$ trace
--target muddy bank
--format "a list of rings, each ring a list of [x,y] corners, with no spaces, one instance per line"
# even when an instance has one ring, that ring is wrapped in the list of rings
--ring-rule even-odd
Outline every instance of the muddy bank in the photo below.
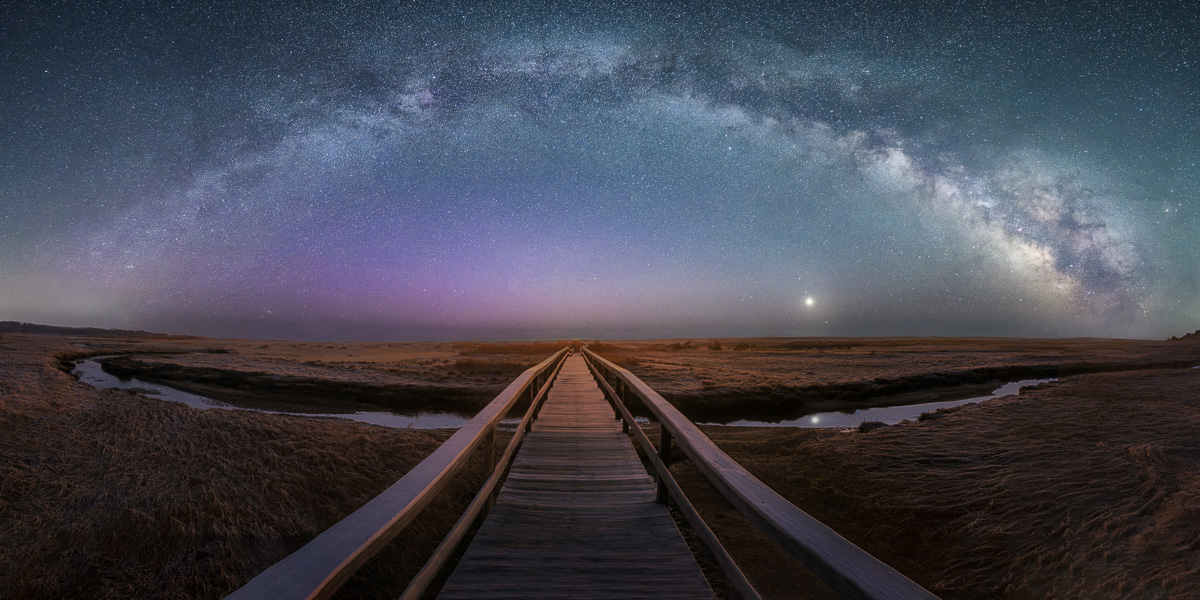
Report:
[[[496,389],[467,386],[400,384],[387,385],[341,380],[336,381],[325,379],[256,371],[234,370],[182,365],[166,362],[151,362],[133,357],[124,356],[101,360],[105,372],[127,379],[132,377],[163,384],[239,406],[277,410],[301,410],[315,412],[334,412],[385,408],[391,410],[427,410],[476,412],[492,400],[502,387]]]
[[[792,418],[811,412],[858,409],[876,406],[941,401],[987,394],[989,385],[1024,379],[1058,378],[1082,373],[1157,368],[1179,368],[1200,365],[1200,344],[1148,340],[971,338],[902,338],[808,339],[750,338],[724,339],[709,346],[651,340],[592,344],[599,353],[613,357],[693,419],[715,421],[741,416],[781,419]]]
[[[1022,379],[1057,378],[1083,373],[1114,372],[1145,369],[1148,365],[1086,364],[1012,365],[923,373],[897,378],[876,378],[869,380],[800,386],[791,386],[779,384],[748,387],[721,387],[689,393],[670,393],[663,396],[693,420],[732,418],[790,418],[814,411],[856,410],[869,407],[932,402],[988,393],[995,385]],[[1148,368],[1185,368],[1192,360],[1152,364]]]

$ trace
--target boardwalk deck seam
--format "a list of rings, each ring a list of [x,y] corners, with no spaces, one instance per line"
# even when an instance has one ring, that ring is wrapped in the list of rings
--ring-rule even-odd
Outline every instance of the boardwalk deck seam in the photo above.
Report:
[[[517,457],[492,510],[442,590],[439,599],[512,597],[535,598],[593,597],[713,598],[712,592],[665,507],[655,503],[654,481],[647,473],[580,356],[568,357]]]

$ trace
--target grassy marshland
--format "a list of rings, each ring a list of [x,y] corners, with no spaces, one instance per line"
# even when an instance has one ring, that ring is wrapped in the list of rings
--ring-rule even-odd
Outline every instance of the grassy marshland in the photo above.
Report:
[[[312,419],[221,410],[203,411],[119,391],[97,392],[60,371],[52,354],[71,348],[62,339],[7,336],[0,345],[0,534],[0,593],[3,598],[143,597],[219,599],[382,491],[433,450],[451,432],[394,430],[338,420]],[[345,588],[349,597],[376,597],[377,592],[397,593],[464,507],[479,469],[468,466],[462,479],[379,560]]]

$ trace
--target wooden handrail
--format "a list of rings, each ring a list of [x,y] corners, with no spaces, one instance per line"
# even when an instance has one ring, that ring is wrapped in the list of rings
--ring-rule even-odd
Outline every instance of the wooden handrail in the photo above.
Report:
[[[651,463],[658,480],[676,501],[676,505],[685,516],[695,532],[709,548],[714,558],[725,574],[730,583],[738,592],[744,600],[761,600],[761,596],[745,576],[719,540],[696,510],[672,475],[668,466],[656,453],[656,449],[650,439],[640,428],[631,412],[608,382],[603,377],[593,361],[584,355],[585,361],[601,388],[624,422],[626,430],[631,430]],[[669,444],[660,444],[660,449],[665,448],[669,451]]]
[[[569,350],[565,348],[521,374],[492,401],[433,452],[386,490],[353,513],[320,534],[300,549],[265,570],[226,598],[238,600],[265,598],[294,599],[329,598],[365,562],[379,551],[416,517],[466,462],[472,452],[532,387],[536,378],[557,365]]]
[[[776,493],[717,447],[698,427],[633,374],[585,348],[583,353],[605,372],[620,381],[639,398],[717,490],[760,529],[801,562],[843,598],[872,600],[931,599],[935,596],[886,564],[856,546]]]
[[[500,459],[492,467],[488,478],[467,508],[422,568],[410,581],[408,586],[400,596],[400,600],[419,600],[433,582],[438,573],[449,560],[477,517],[489,509],[497,487],[510,466],[541,404],[566,360],[560,360],[542,385],[536,396],[531,402]]]

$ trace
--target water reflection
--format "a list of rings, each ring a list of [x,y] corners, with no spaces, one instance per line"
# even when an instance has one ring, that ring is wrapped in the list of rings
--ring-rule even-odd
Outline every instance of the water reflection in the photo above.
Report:
[[[760,420],[739,420],[726,423],[708,423],[734,426],[767,427],[842,428],[855,427],[864,422],[876,421],[891,424],[898,423],[906,419],[913,420],[918,418],[922,413],[934,411],[938,409],[978,402],[994,398],[1018,394],[1022,387],[1040,385],[1057,379],[1031,379],[1007,383],[994,391],[992,395],[958,400],[862,409],[850,413],[844,412],[828,412],[816,413],[789,420],[770,421]]]
[[[98,361],[111,356],[100,356],[94,358],[76,361],[73,373],[83,382],[99,389],[127,389],[160,399],[182,403],[197,409],[235,409],[276,414],[325,418],[340,418],[389,427],[405,429],[409,428],[416,429],[459,428],[473,416],[449,412],[430,412],[424,411],[412,413],[387,412],[321,413],[303,413],[244,408],[163,385],[136,379],[122,380],[104,371]],[[501,429],[514,429],[520,418],[511,418],[501,421]]]
[[[104,371],[98,361],[112,356],[100,356],[76,361],[73,373],[82,381],[98,389],[122,389],[133,390],[152,397],[185,404],[197,409],[235,409],[276,414],[325,418],[341,418],[394,428],[431,429],[460,427],[475,415],[469,414],[426,411],[404,413],[399,412],[305,413],[244,408],[163,385],[136,379],[122,380]],[[959,400],[862,409],[852,412],[826,412],[807,415],[792,419],[775,421],[747,419],[723,423],[707,423],[733,426],[831,428],[855,427],[864,422],[873,421],[894,424],[906,419],[917,419],[921,413],[935,411],[939,408],[956,406],[1019,393],[1020,387],[1037,385],[1057,379],[1032,379],[1007,383],[994,391],[992,395]],[[500,429],[513,430],[520,421],[519,416],[501,420]],[[635,419],[643,425],[650,421],[640,416]]]

